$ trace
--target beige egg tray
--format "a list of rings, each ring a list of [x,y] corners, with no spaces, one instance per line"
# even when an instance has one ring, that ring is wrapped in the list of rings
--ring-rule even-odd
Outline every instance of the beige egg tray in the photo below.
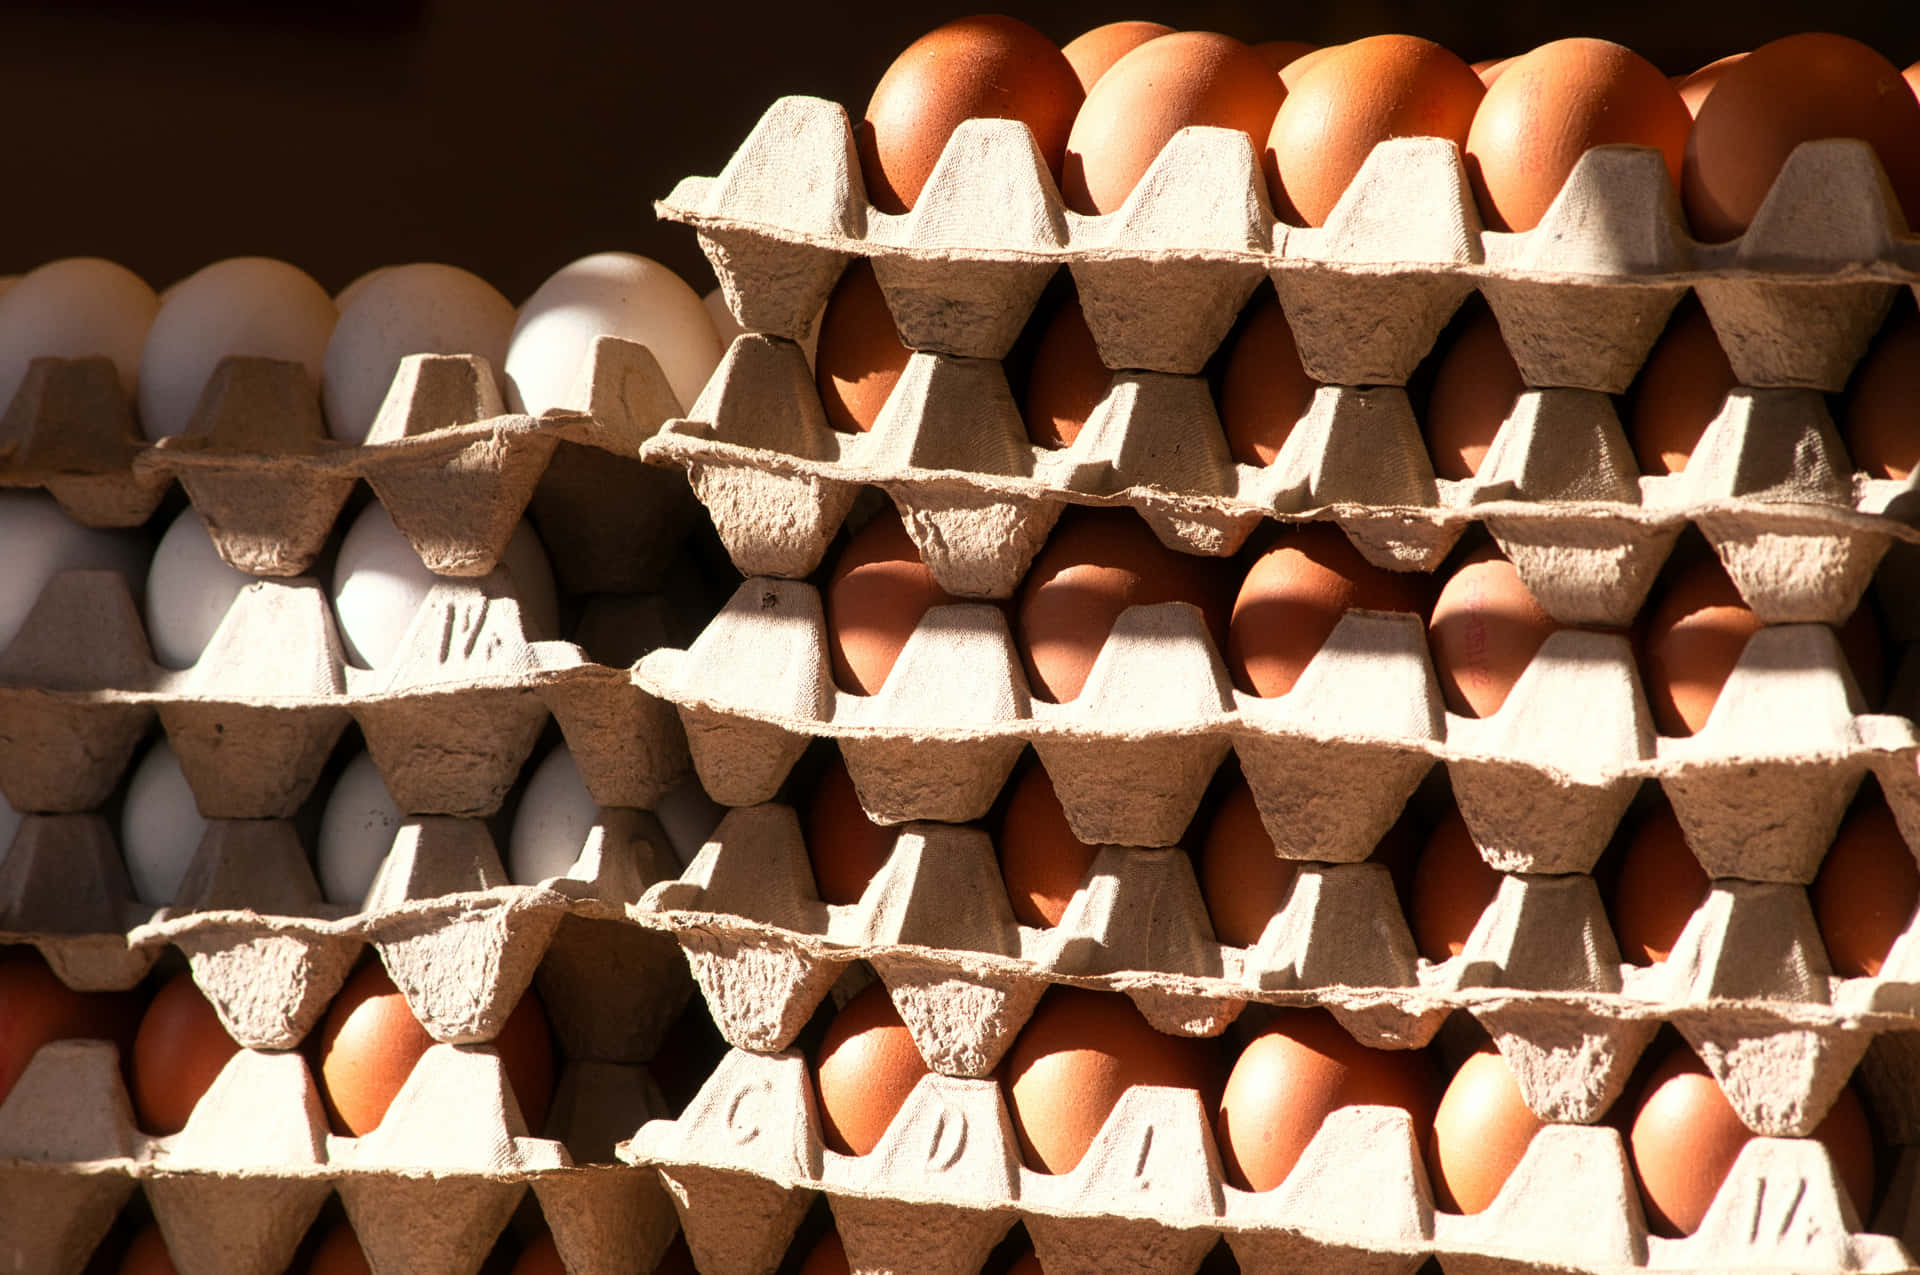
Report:
[[[879,823],[972,821],[985,815],[1028,744],[1044,764],[1077,838],[1090,845],[1163,846],[1179,840],[1225,754],[1234,751],[1281,856],[1336,864],[1366,859],[1434,763],[1445,763],[1460,810],[1490,863],[1506,872],[1561,873],[1590,871],[1643,780],[1658,780],[1709,875],[1804,884],[1812,879],[1860,780],[1874,772],[1912,845],[1920,845],[1920,729],[1906,717],[1864,714],[1831,629],[1822,625],[1773,625],[1749,641],[1706,727],[1690,738],[1655,736],[1627,636],[1567,629],[1550,636],[1495,716],[1473,720],[1444,711],[1418,616],[1353,611],[1344,616],[1288,695],[1264,699],[1235,690],[1195,608],[1179,603],[1132,607],[1119,617],[1077,700],[1057,705],[1032,697],[1001,608],[980,603],[930,608],[908,640],[883,688],[866,698],[837,690],[829,672],[821,595],[804,582],[747,580],[689,649],[655,649],[635,665],[638,685],[678,708],[699,780],[721,805],[748,806],[772,800],[813,738],[835,739],[868,815]]]
[[[1273,278],[1309,375],[1328,385],[1394,385],[1404,383],[1463,298],[1475,288],[1487,294],[1529,385],[1625,390],[1683,292],[1698,291],[1742,385],[1840,389],[1899,288],[1920,279],[1920,241],[1910,236],[1872,148],[1857,140],[1806,142],[1789,159],[1747,233],[1726,245],[1691,241],[1659,152],[1611,145],[1587,152],[1536,229],[1515,235],[1484,230],[1455,144],[1426,137],[1379,143],[1321,229],[1290,227],[1275,221],[1252,144],[1237,131],[1196,127],[1175,134],[1119,211],[1091,218],[1066,210],[1024,124],[974,119],[958,126],[910,213],[889,216],[869,206],[845,108],[816,98],[786,97],[773,103],[717,178],[687,177],[655,210],[695,229],[742,328],[797,340],[806,333],[849,258],[869,256],[907,346],[974,358],[1004,358],[1054,271],[1068,266],[1107,367],[1190,374],[1200,370],[1262,278]]]
[[[663,1113],[666,1107],[642,1068],[577,1063],[564,1075],[549,1126],[564,1126],[560,1139],[531,1136],[492,1048],[439,1045],[422,1057],[377,1130],[358,1139],[331,1135],[312,1074],[301,1054],[241,1051],[226,1065],[180,1134],[155,1139],[137,1131],[112,1044],[75,1041],[43,1046],[0,1109],[0,1259],[9,1271],[77,1275],[136,1187],[145,1193],[181,1275],[282,1275],[328,1196],[337,1192],[375,1275],[474,1275],[530,1190],[573,1275],[620,1275],[650,1271],[677,1231],[672,1207],[655,1176],[613,1162],[611,1126]]]
[[[442,580],[427,594],[390,663],[369,671],[348,666],[325,592],[313,580],[258,580],[240,593],[194,668],[173,672],[156,666],[123,577],[114,572],[66,571],[49,582],[18,636],[0,658],[0,791],[18,812],[76,812],[97,809],[116,788],[136,747],[159,717],[202,813],[211,818],[290,817],[307,799],[348,722],[357,722],[389,793],[403,812],[480,816],[497,810],[549,720],[558,719],[589,790],[601,805],[650,809],[688,772],[684,735],[670,708],[632,684],[629,670],[595,664],[572,642],[529,641],[503,569],[480,580]],[[670,601],[633,606],[617,618],[631,647],[665,642],[680,622]]]
[[[294,577],[310,571],[357,482],[366,480],[428,569],[445,576],[482,576],[492,570],[528,504],[568,591],[634,591],[650,587],[696,515],[682,483],[637,462],[638,445],[682,409],[647,347],[605,335],[594,342],[570,399],[579,409],[553,409],[538,418],[507,413],[493,372],[481,356],[416,355],[405,358],[363,446],[328,439],[317,394],[301,365],[257,358],[229,357],[214,371],[187,432],[151,444],[143,439],[109,359],[36,359],[0,423],[0,487],[43,487],[80,523],[102,527],[137,526],[150,519],[175,479],[201,513],[220,557],[239,570],[260,576]]]
[[[1901,1239],[1862,1231],[1823,1147],[1810,1140],[1755,1139],[1741,1154],[1698,1231],[1679,1241],[1648,1236],[1621,1136],[1610,1127],[1555,1126],[1539,1133],[1495,1202],[1485,1213],[1463,1217],[1436,1211],[1409,1116],[1394,1108],[1350,1107],[1329,1116],[1287,1180],[1272,1191],[1251,1194],[1225,1184],[1209,1122],[1193,1092],[1140,1086],[1125,1093],[1078,1167],[1067,1175],[1038,1174],[1022,1165],[999,1087],[993,1079],[922,1078],[872,1154],[851,1158],[823,1148],[806,1060],[794,1054],[730,1053],[678,1121],[650,1121],[620,1151],[626,1160],[655,1167],[674,1198],[691,1252],[704,1275],[770,1275],[815,1194],[826,1194],[854,1271],[971,1275],[1015,1221],[1023,1222],[1048,1275],[1190,1275],[1223,1235],[1245,1271],[1297,1275],[1331,1270],[1409,1275],[1434,1255],[1449,1272],[1786,1271],[1888,1273],[1917,1269]],[[1909,1171],[1896,1207],[1915,1191]]]

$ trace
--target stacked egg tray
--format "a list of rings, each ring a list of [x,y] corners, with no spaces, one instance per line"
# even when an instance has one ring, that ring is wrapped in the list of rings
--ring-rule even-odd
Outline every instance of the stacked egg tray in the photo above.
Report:
[[[670,421],[641,454],[684,467],[743,574],[800,577],[812,572],[863,484],[885,490],[941,586],[960,596],[1007,596],[1065,504],[1132,506],[1173,549],[1229,556],[1263,520],[1333,519],[1373,562],[1398,570],[1431,570],[1470,523],[1485,522],[1544,607],[1563,622],[1621,624],[1634,615],[1678,534],[1691,522],[1713,543],[1742,592],[1768,622],[1833,621],[1847,614],[1890,543],[1920,539],[1900,518],[1911,484],[1854,475],[1820,394],[1842,388],[1899,289],[1920,279],[1920,240],[1909,236],[1870,147],[1849,140],[1806,143],[1793,154],[1748,233],[1723,246],[1689,240],[1661,156],[1641,147],[1590,150],[1536,230],[1511,235],[1482,229],[1457,147],[1432,138],[1379,144],[1323,228],[1296,228],[1275,221],[1251,145],[1236,131],[1192,127],[1171,140],[1120,211],[1093,218],[1066,211],[1022,124],[971,120],[956,131],[912,212],[888,216],[868,205],[844,108],[811,98],[775,102],[718,178],[687,178],[657,208],[697,230],[743,334],[685,420]],[[1483,292],[1529,387],[1472,482],[1437,480],[1403,387],[1461,301]],[[1641,476],[1608,396],[1625,390],[1687,290],[1699,295],[1741,384],[1681,475]],[[1257,285],[1271,277],[1309,375],[1324,385],[1271,466],[1234,464],[1201,371]],[[1031,444],[1000,366],[1049,279],[1068,266],[1105,365],[1122,370],[1074,443],[1056,451]],[[912,359],[870,433],[832,431],[800,347],[847,260],[869,257]]]
[[[652,810],[689,775],[685,736],[672,710],[572,642],[531,639],[498,554],[541,472],[537,462],[578,433],[604,462],[591,497],[637,508],[616,526],[658,519],[646,489],[619,488],[621,465],[598,448],[655,426],[678,407],[645,347],[602,337],[587,362],[576,398],[591,410],[527,418],[486,413],[493,375],[477,357],[416,356],[404,362],[375,431],[406,442],[275,460],[299,368],[231,359],[210,383],[191,442],[256,474],[310,476],[331,462],[404,456],[407,441],[450,439],[441,477],[413,476],[411,537],[428,566],[441,573],[389,662],[370,670],[350,665],[323,588],[311,578],[259,578],[240,592],[193,668],[159,668],[124,578],[115,572],[65,571],[50,580],[0,664],[0,794],[24,817],[0,864],[0,945],[33,945],[65,984],[85,992],[134,988],[174,948],[240,1049],[181,1134],[154,1139],[136,1130],[112,1046],[75,1042],[43,1047],[0,1110],[0,1270],[78,1271],[138,1185],[185,1275],[280,1275],[331,1192],[338,1194],[376,1272],[474,1272],[529,1191],[574,1272],[650,1271],[677,1229],[656,1176],[615,1162],[616,1138],[666,1108],[645,1069],[694,986],[671,938],[631,924],[625,910],[680,867]],[[370,947],[436,1043],[377,1130],[359,1139],[330,1135],[302,1044]],[[303,839],[312,795],[349,724],[355,723],[403,819],[366,898],[354,907],[324,902]],[[105,807],[158,718],[207,826],[175,899],[159,909],[135,901]],[[510,884],[490,826],[552,718],[600,812],[576,860],[561,877]],[[705,618],[697,574],[664,525],[639,543],[600,533],[572,566],[588,580],[658,579],[666,592],[604,597],[589,606],[597,648],[646,650]],[[566,1066],[547,1137],[530,1136],[489,1045],[529,986],[537,987]],[[241,551],[214,520],[233,507],[196,490],[188,466],[183,481],[230,564],[311,563],[321,546],[284,551],[272,537],[300,522],[264,525],[265,557]],[[23,390],[98,370],[95,360],[41,360]],[[40,399],[35,436],[50,435],[61,417]],[[166,443],[140,454],[137,466],[174,450]],[[324,510],[323,536],[345,497]]]

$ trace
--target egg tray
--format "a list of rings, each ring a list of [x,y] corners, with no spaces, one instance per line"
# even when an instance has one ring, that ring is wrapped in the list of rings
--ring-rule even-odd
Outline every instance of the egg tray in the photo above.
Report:
[[[474,1275],[530,1190],[573,1275],[618,1275],[651,1270],[678,1230],[670,1202],[653,1175],[613,1162],[610,1125],[661,1114],[666,1106],[642,1069],[576,1063],[563,1078],[552,1124],[566,1124],[565,1140],[530,1136],[493,1049],[439,1044],[421,1058],[376,1131],[355,1139],[330,1134],[311,1072],[301,1054],[242,1051],[227,1063],[180,1134],[151,1138],[137,1130],[112,1044],[74,1041],[43,1046],[0,1109],[0,1234],[6,1235],[5,1269],[42,1275],[77,1275],[135,1188],[144,1191],[181,1275],[282,1275],[329,1194],[338,1194],[375,1275]]]
[[[17,812],[60,813],[94,810],[109,798],[157,715],[203,814],[213,819],[289,817],[306,801],[348,722],[357,722],[388,791],[403,813],[483,815],[498,809],[549,719],[557,718],[590,793],[604,806],[651,809],[689,770],[684,735],[670,707],[633,685],[629,670],[595,664],[572,642],[529,640],[503,568],[479,580],[441,580],[430,590],[387,665],[371,670],[348,666],[325,591],[312,580],[256,580],[239,594],[194,667],[176,672],[157,667],[123,577],[114,572],[70,571],[50,580],[16,639],[0,656],[0,791]],[[638,604],[616,622],[634,645],[657,645],[676,629],[672,603],[660,598]]]
[[[1819,392],[1789,389],[1735,391],[1680,475],[1642,476],[1609,397],[1591,390],[1547,389],[1525,393],[1503,426],[1474,481],[1438,480],[1404,390],[1323,387],[1271,466],[1235,465],[1203,377],[1121,371],[1073,444],[1057,451],[1031,444],[999,363],[935,353],[916,353],[870,433],[845,435],[830,428],[801,349],[781,337],[740,336],[686,420],[673,421],[641,449],[645,458],[682,464],[741,573],[801,578],[816,570],[864,485],[888,494],[937,583],[956,596],[1011,595],[1068,504],[1131,506],[1171,550],[1229,556],[1267,519],[1335,521],[1369,560],[1392,571],[1432,571],[1471,524],[1485,523],[1543,607],[1561,622],[1618,625],[1633,619],[1676,539],[1689,523],[1700,526],[1749,604],[1768,622],[1834,622],[1849,613],[1892,542],[1920,544],[1914,483],[1855,475]]]
[[[44,487],[73,519],[96,528],[138,526],[151,517],[176,479],[201,514],[222,560],[257,576],[296,577],[311,570],[357,482],[365,479],[429,570],[453,577],[483,576],[494,568],[528,502],[569,591],[634,591],[651,587],[698,514],[681,481],[638,462],[639,443],[682,409],[649,349],[618,337],[602,336],[594,341],[569,401],[581,405],[532,416],[507,413],[492,368],[478,355],[416,355],[404,359],[363,446],[329,439],[312,379],[298,363],[231,356],[215,369],[187,432],[149,444],[143,439],[110,359],[36,359],[0,423],[0,487]]]
[[[1644,779],[1658,780],[1709,876],[1803,884],[1811,881],[1860,780],[1876,774],[1910,845],[1920,846],[1920,730],[1909,718],[1865,713],[1827,625],[1772,625],[1749,641],[1704,729],[1689,738],[1655,737],[1627,636],[1573,629],[1550,635],[1495,715],[1476,720],[1445,712],[1417,615],[1347,612],[1287,696],[1260,698],[1235,690],[1195,608],[1181,602],[1129,608],[1117,620],[1077,700],[1055,705],[1032,697],[1001,608],[980,603],[929,608],[878,693],[865,698],[837,690],[829,672],[821,595],[807,583],[759,579],[746,581],[687,650],[657,648],[635,666],[638,685],[679,709],[696,772],[711,798],[728,807],[771,801],[813,738],[835,739],[867,815],[879,823],[972,821],[985,815],[1028,744],[1046,768],[1076,838],[1089,845],[1162,846],[1178,842],[1225,754],[1235,752],[1280,856],[1332,864],[1365,860],[1434,763],[1445,763],[1460,811],[1490,864],[1503,871],[1558,874],[1590,871]]]
[[[808,331],[848,260],[870,257],[906,346],[973,358],[1004,358],[1055,270],[1067,265],[1107,367],[1191,375],[1204,365],[1261,279],[1272,277],[1310,377],[1328,385],[1399,385],[1408,378],[1462,299],[1477,288],[1488,296],[1527,384],[1621,392],[1630,382],[1684,291],[1697,290],[1742,385],[1839,390],[1900,288],[1920,280],[1920,252],[1869,144],[1839,139],[1804,143],[1789,157],[1746,234],[1716,246],[1690,240],[1661,153],[1650,148],[1606,146],[1587,151],[1536,228],[1519,234],[1486,231],[1474,205],[1459,148],[1443,138],[1402,138],[1378,143],[1321,229],[1277,223],[1252,143],[1239,131],[1193,126],[1174,135],[1118,211],[1093,217],[1066,210],[1024,123],[973,119],[956,128],[909,214],[887,215],[869,205],[845,108],[816,98],[787,97],[775,100],[717,178],[684,178],[655,211],[694,228],[742,328],[797,340]]]
[[[1048,1275],[1191,1275],[1223,1235],[1245,1272],[1280,1275],[1331,1270],[1409,1275],[1435,1255],[1449,1272],[1795,1271],[1892,1273],[1917,1269],[1901,1239],[1862,1232],[1823,1147],[1810,1140],[1755,1139],[1742,1152],[1699,1230],[1682,1240],[1648,1236],[1621,1136],[1610,1127],[1554,1126],[1538,1134],[1491,1208],[1471,1217],[1436,1212],[1409,1116],[1394,1108],[1353,1106],[1330,1115],[1286,1181],[1270,1192],[1250,1193],[1225,1185],[1210,1125],[1193,1092],[1141,1086],[1126,1091],[1075,1171],[1056,1177],[1023,1167],[999,1087],[992,1079],[922,1078],[871,1154],[852,1158],[823,1148],[808,1067],[799,1054],[758,1055],[735,1051],[723,1062],[678,1121],[650,1121],[620,1150],[624,1159],[656,1167],[674,1200],[694,1261],[706,1275],[769,1275],[816,1193],[826,1194],[854,1271],[912,1271],[919,1275],[971,1275],[1014,1222],[1022,1222]],[[1910,1159],[1895,1206],[1914,1192]]]

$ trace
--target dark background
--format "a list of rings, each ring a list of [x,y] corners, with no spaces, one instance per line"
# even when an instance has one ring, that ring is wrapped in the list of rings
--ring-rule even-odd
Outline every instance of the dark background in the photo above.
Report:
[[[795,92],[839,99],[857,114],[885,64],[920,32],[972,6],[774,3],[604,4],[575,0],[254,0],[0,1],[0,98],[6,138],[0,274],[70,255],[103,255],[133,267],[158,288],[219,257],[257,253],[291,260],[333,290],[373,265],[434,259],[476,270],[518,303],[553,269],[591,251],[618,248],[660,257],[704,290],[712,283],[689,230],[654,222],[650,204],[686,173],[714,174],[768,101]],[[1902,67],[1920,58],[1920,5],[1908,0],[1766,0],[1700,5],[1652,0],[1590,6],[1462,0],[1350,0],[1335,4],[1052,2],[1011,9],[1061,42],[1100,22],[1136,16],[1258,40],[1284,38],[1326,43],[1392,30],[1433,37],[1469,60],[1516,53],[1553,38],[1581,33],[1619,39],[1673,74],[1793,31],[1824,28],[1868,40]]]

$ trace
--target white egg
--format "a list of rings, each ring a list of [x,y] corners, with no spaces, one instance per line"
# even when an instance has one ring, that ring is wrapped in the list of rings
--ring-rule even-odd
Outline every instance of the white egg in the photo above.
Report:
[[[124,393],[131,403],[136,391],[141,352],[160,304],[152,289],[131,270],[99,258],[71,258],[47,264],[23,276],[0,296],[0,413],[14,400],[34,357],[78,358],[103,356],[113,360]]]
[[[668,837],[672,852],[683,867],[692,862],[727,811],[710,798],[696,777],[690,777],[660,799],[654,813]]]
[[[389,794],[370,754],[362,752],[343,769],[323,809],[318,838],[316,872],[323,896],[328,902],[358,908],[364,901],[404,818]]]
[[[364,442],[404,356],[415,354],[473,354],[485,357],[498,383],[515,321],[514,306],[487,282],[466,271],[444,265],[423,263],[391,267],[356,283],[357,293],[343,308],[326,350],[321,394],[330,433],[339,441]]]
[[[156,906],[174,903],[183,879],[204,837],[206,825],[176,756],[164,738],[150,747],[130,779],[121,818],[121,847],[135,897],[143,903]]]
[[[343,314],[348,307],[370,283],[392,267],[380,266],[367,271],[352,280],[334,295],[335,308]]]
[[[385,508],[376,502],[366,507],[348,531],[334,565],[332,599],[346,657],[359,667],[380,668],[392,660],[420,605],[439,578],[422,565],[415,551],[395,526]],[[530,640],[548,640],[557,634],[557,591],[550,564],[531,527],[523,519],[516,527],[501,560],[514,595],[521,601],[523,624]]]
[[[39,490],[0,490],[0,612],[0,653],[12,643],[48,581],[58,572],[73,569],[102,569],[122,571],[135,598],[139,597],[147,569],[148,545],[141,532],[88,529],[70,519],[52,498]]]
[[[209,380],[221,361],[236,354],[302,363],[317,394],[327,345],[338,314],[331,297],[311,277],[290,264],[266,258],[233,258],[210,265],[172,286],[154,319],[141,356],[138,401],[142,428],[150,440],[181,433],[187,430]]]
[[[566,874],[577,859],[590,832],[599,821],[599,808],[587,790],[568,747],[562,743],[545,758],[529,779],[512,825],[506,864],[511,881],[527,886]]]
[[[735,338],[743,334],[745,330],[734,318],[726,302],[723,290],[717,286],[702,298],[723,351],[732,344]]]
[[[585,404],[569,401],[594,339],[601,335],[618,336],[648,346],[683,408],[692,404],[722,356],[720,342],[698,294],[669,269],[647,258],[625,253],[602,253],[575,261],[547,279],[521,308],[506,359],[507,401],[511,410],[537,415],[554,407],[583,408]]]
[[[189,508],[176,518],[155,551],[146,581],[146,621],[156,658],[164,667],[182,669],[194,666],[239,594],[253,582],[253,578],[222,561],[199,513]]]
[[[4,796],[0,796],[0,863],[4,863],[24,818],[22,814],[16,812]]]

